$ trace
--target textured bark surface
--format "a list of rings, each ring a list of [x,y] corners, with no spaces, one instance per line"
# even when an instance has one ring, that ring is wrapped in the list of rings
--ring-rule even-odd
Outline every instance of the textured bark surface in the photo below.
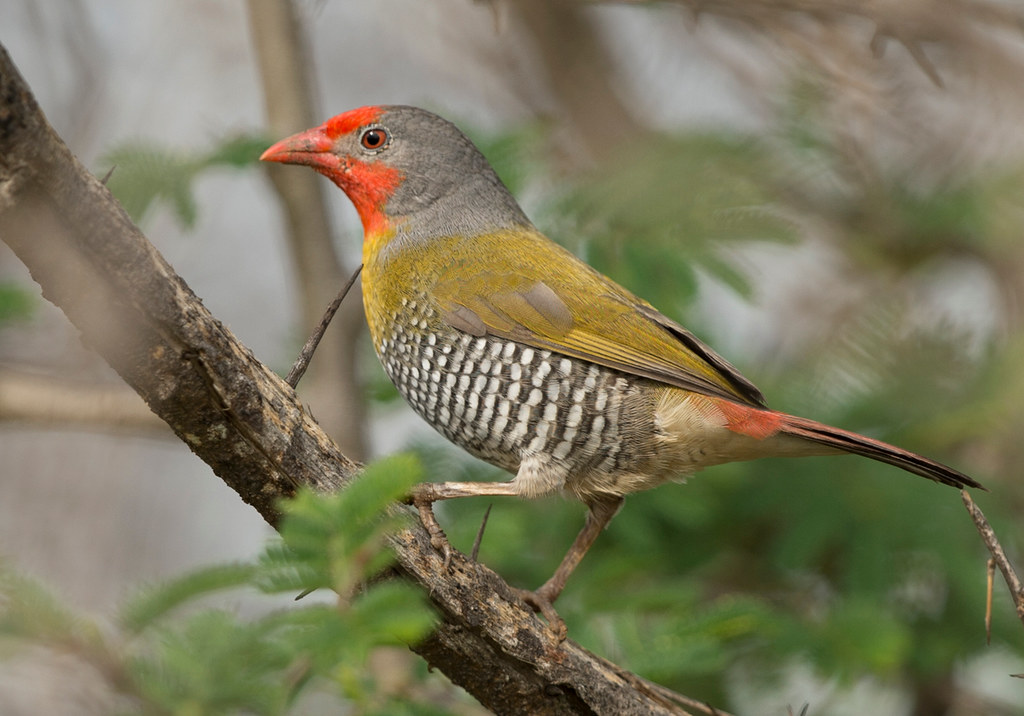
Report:
[[[272,525],[277,519],[276,502],[302,484],[323,492],[339,489],[358,475],[359,464],[344,455],[297,400],[294,390],[253,356],[207,309],[139,231],[100,181],[81,166],[49,125],[4,49],[0,46],[0,236],[25,263],[49,300],[62,309],[90,347],[97,351],[195,453]],[[560,645],[496,574],[456,553],[448,570],[420,527],[401,532],[393,541],[402,571],[426,589],[442,616],[437,631],[415,650],[495,712],[506,714],[646,714],[723,713],[653,685],[567,641]]]

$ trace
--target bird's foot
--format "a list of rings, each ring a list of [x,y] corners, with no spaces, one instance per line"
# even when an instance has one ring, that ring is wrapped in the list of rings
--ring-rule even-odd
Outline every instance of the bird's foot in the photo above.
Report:
[[[446,571],[449,567],[452,559],[453,549],[445,533],[437,521],[432,509],[432,504],[438,499],[433,491],[431,483],[423,483],[413,487],[410,497],[411,503],[417,510],[422,524],[430,537],[431,546],[442,554]]]
[[[548,623],[548,629],[559,644],[567,638],[567,626],[553,606],[553,599],[549,597],[543,587],[534,591],[521,589],[514,589],[520,598],[536,612],[540,613]]]

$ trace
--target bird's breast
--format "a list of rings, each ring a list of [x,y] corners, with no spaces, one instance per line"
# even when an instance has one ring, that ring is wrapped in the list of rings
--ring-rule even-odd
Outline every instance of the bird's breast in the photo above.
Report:
[[[566,486],[572,490],[574,481],[633,472],[655,450],[653,402],[647,381],[584,361],[497,337],[470,335],[446,325],[425,294],[402,297],[391,314],[381,316],[374,342],[386,373],[412,408],[445,437],[480,458],[515,473],[524,457],[541,455],[564,472]]]

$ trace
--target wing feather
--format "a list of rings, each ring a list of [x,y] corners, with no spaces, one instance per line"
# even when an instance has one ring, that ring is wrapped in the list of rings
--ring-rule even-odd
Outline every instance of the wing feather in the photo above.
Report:
[[[536,233],[529,245],[532,254],[527,261],[507,261],[508,237],[500,234],[472,238],[475,244],[493,241],[495,246],[476,246],[475,256],[496,256],[506,258],[501,270],[482,268],[468,281],[462,270],[467,262],[452,262],[452,269],[440,277],[433,293],[449,325],[477,336],[482,326],[486,334],[523,343],[707,395],[764,407],[763,394],[729,363],[682,326],[657,311],[654,307],[589,267],[567,251]]]

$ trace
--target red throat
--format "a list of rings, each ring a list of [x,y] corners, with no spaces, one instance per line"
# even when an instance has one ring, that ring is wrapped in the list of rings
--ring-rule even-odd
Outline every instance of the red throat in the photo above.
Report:
[[[339,154],[336,150],[339,140],[378,120],[384,110],[379,107],[369,106],[350,111],[333,117],[320,126],[291,136],[273,145],[261,155],[261,160],[306,165],[330,179],[345,192],[355,207],[361,219],[366,237],[370,237],[388,230],[389,221],[384,210],[389,200],[404,179],[403,173],[381,162],[367,161],[349,154]]]
[[[402,172],[380,163],[369,163],[347,158],[343,166],[343,172],[340,176],[330,172],[322,172],[343,189],[357,210],[363,225],[365,238],[386,231],[389,227],[389,219],[384,210],[387,202],[404,179]]]

